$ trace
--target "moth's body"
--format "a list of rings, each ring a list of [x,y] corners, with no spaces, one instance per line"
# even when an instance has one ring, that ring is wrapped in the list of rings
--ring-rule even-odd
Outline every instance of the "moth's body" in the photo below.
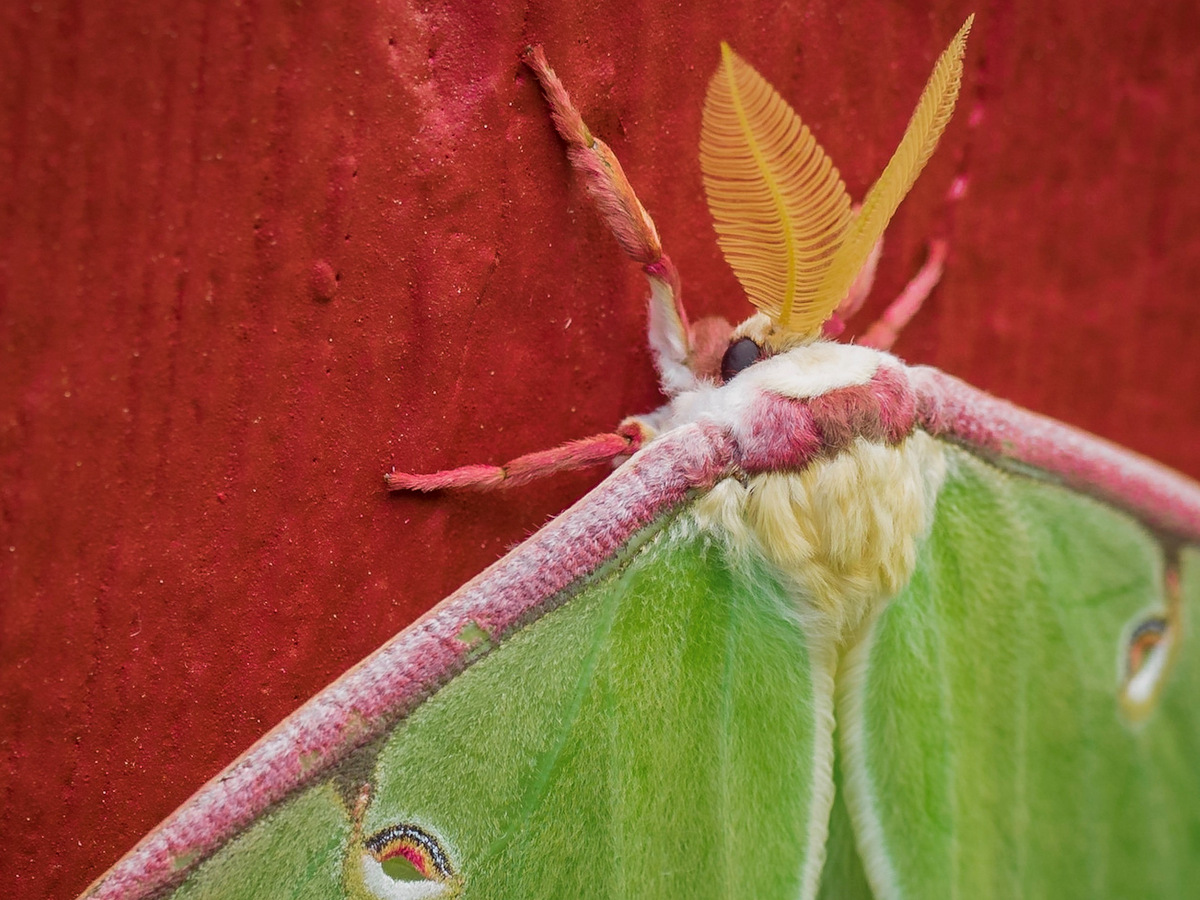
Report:
[[[795,588],[795,603],[814,632],[828,636],[837,650],[910,579],[918,542],[928,531],[946,463],[938,446],[921,432],[909,432],[901,441],[888,443],[883,432],[868,437],[858,433],[835,453],[815,456],[801,471],[766,473],[724,480],[699,500],[693,513],[700,525],[722,532],[738,552],[758,554],[771,561]],[[748,429],[760,429],[763,411],[773,405],[814,399],[850,388],[867,388],[882,369],[896,373],[904,364],[887,353],[864,347],[819,340],[795,346],[749,367],[726,385],[703,383],[680,393],[657,411],[628,421],[641,429],[645,443],[691,424],[713,424],[749,444]],[[841,424],[828,420],[825,427],[853,434],[857,408],[847,404]]]
[[[1039,439],[1069,445],[1082,466],[1109,464],[1111,448],[1004,404],[978,421],[957,411],[988,398],[938,372],[909,367],[878,351],[815,342],[754,365],[727,385],[680,394],[654,418],[662,431],[586,498],[379,651],[272,733],[136,850],[127,863],[147,888],[177,879],[178,846],[209,848],[176,900],[294,897],[294,874],[307,871],[313,896],[413,900],[438,897],[885,898],[945,896],[1178,897],[1199,876],[1189,851],[1198,795],[1200,661],[1181,644],[1181,623],[1200,614],[1200,542],[1165,543],[1138,516],[1175,535],[1198,527],[1200,488],[1138,459],[1120,456],[1121,483],[1107,504],[1045,480],[1000,469],[961,441],[1037,461]],[[1140,630],[1162,622],[1149,664],[1130,671],[1124,661]],[[421,861],[417,880],[397,879],[390,852]],[[111,877],[95,896],[132,897]],[[1137,853],[1105,867],[1125,842]]]
[[[885,317],[872,347],[827,342],[866,293],[884,224],[930,152],[954,104],[968,22],[939,61],[895,158],[857,211],[812,136],[766,83],[726,47],[706,105],[702,164],[721,243],[759,312],[736,329],[717,321],[689,324],[679,301],[678,278],[611,151],[593,138],[538,49],[529,55],[572,159],[622,246],[651,281],[649,342],[668,402],[608,434],[510,464],[388,479],[394,489],[502,486],[564,467],[630,457],[597,489],[309,702],[182,807],[87,892],[91,898],[424,900],[455,897],[762,898],[772,900],[962,897],[1183,897],[1200,884],[1200,664],[1187,632],[1200,613],[1200,487],[1144,459],[983,394],[935,370],[907,366],[881,349],[938,279],[944,244]]]

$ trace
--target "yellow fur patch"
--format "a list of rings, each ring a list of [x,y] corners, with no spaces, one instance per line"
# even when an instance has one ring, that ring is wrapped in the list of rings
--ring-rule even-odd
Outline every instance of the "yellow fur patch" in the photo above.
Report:
[[[815,628],[844,647],[863,624],[907,583],[915,566],[919,541],[931,528],[937,495],[945,475],[945,458],[938,443],[920,430],[895,447],[860,439],[832,458],[816,460],[801,472],[761,474],[743,482],[726,478],[696,503],[693,513],[699,526],[723,534],[736,551],[759,553],[776,566],[796,588],[799,607]]]

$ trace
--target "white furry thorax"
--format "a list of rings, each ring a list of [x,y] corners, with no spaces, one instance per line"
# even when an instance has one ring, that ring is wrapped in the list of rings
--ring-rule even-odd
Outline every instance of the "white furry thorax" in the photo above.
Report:
[[[781,471],[723,480],[694,504],[691,514],[697,526],[720,536],[737,556],[766,558],[793,589],[798,608],[815,632],[844,648],[907,583],[915,567],[919,545],[931,528],[937,496],[945,476],[946,462],[938,441],[918,430],[896,446],[858,438],[835,455],[813,459],[802,471]],[[842,388],[867,384],[888,355],[868,348],[820,341],[785,352],[749,367],[726,385],[700,387],[680,394],[651,415],[636,419],[650,439],[691,422],[706,421],[728,427],[735,436],[746,430],[755,398],[764,393],[803,401]]]
[[[818,341],[788,351],[754,364],[725,385],[699,383],[677,394],[666,404],[649,414],[633,417],[629,420],[640,425],[647,442],[684,425],[702,421],[723,425],[738,433],[745,424],[745,416],[756,395],[767,394],[801,400],[819,396],[836,389],[868,384],[883,360],[893,358],[883,352],[860,346]]]

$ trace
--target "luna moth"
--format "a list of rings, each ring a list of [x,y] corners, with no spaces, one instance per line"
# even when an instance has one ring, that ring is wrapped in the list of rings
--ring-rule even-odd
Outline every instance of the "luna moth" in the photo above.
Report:
[[[625,251],[650,279],[650,343],[669,402],[616,431],[510,464],[388,479],[396,490],[506,486],[567,466],[622,461],[597,489],[307,703],[207,785],[87,890],[86,898],[463,897],[1184,897],[1200,882],[1200,671],[1189,633],[1200,603],[1200,485],[1114,446],[991,397],[933,369],[905,365],[881,347],[938,275],[937,251],[902,305],[860,345],[827,340],[865,295],[882,231],[936,145],[958,92],[969,19],[938,61],[895,155],[857,208],[801,118],[728,46],[706,98],[700,158],[720,245],[758,313],[735,329],[685,318],[676,273],[612,152],[590,133],[539,49],[527,54],[572,160]]]

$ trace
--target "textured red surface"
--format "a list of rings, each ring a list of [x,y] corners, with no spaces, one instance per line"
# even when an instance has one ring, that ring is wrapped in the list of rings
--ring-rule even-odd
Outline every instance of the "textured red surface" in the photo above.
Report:
[[[387,498],[379,476],[395,462],[419,472],[469,462],[493,462],[612,427],[658,401],[643,338],[643,284],[588,209],[518,52],[539,40],[591,125],[620,155],[683,275],[690,310],[736,318],[745,311],[704,214],[696,152],[701,98],[721,37],[730,40],[805,116],[858,197],[880,169],[898,138],[934,57],[973,7],[978,14],[959,113],[934,160],[892,226],[869,319],[917,266],[926,238],[945,231],[953,244],[946,278],[896,350],[1200,476],[1200,340],[1192,325],[1200,270],[1199,8],[1190,0],[1145,4],[738,2],[584,8],[582,4],[180,3],[4,4],[0,18],[0,314],[0,738],[3,742],[0,896],[71,897],[171,809],[296,705],[581,493],[598,476],[574,475],[499,496]],[[971,176],[970,192],[950,215],[941,199],[960,166]]]

